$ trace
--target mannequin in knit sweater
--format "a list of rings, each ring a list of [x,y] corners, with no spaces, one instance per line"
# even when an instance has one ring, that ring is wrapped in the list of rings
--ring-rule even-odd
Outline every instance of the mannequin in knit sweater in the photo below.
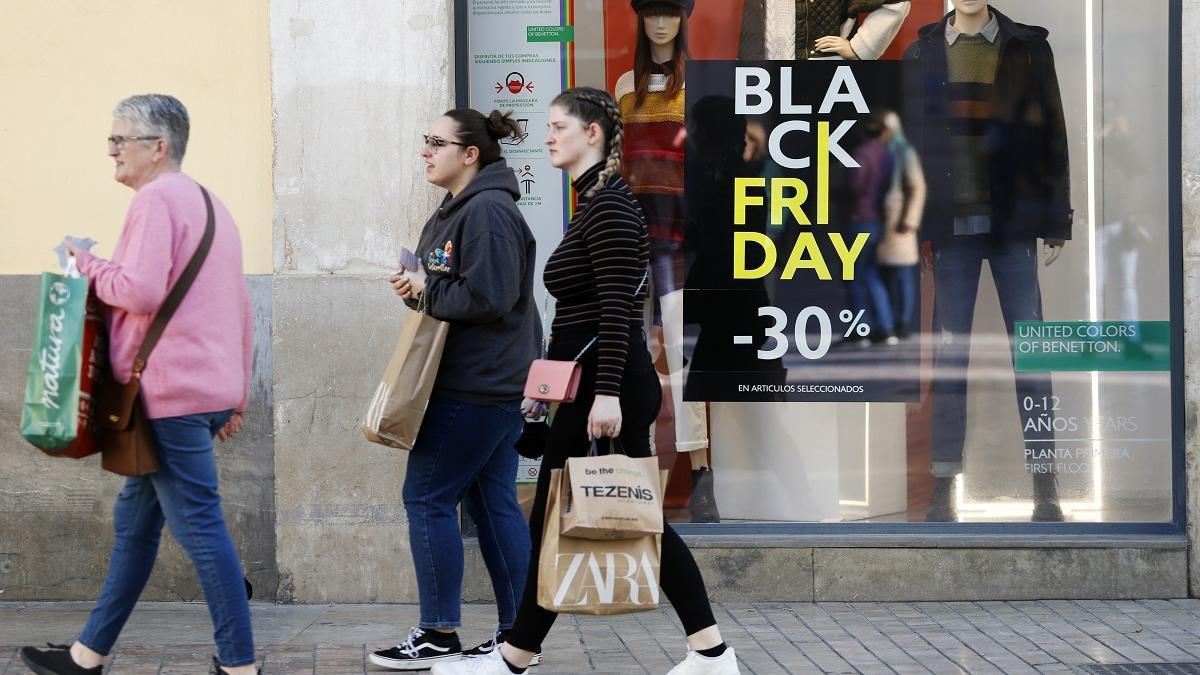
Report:
[[[1052,51],[1044,28],[1017,23],[980,0],[953,0],[954,11],[939,23],[921,29],[919,39],[905,52],[911,125],[918,126],[918,151],[932,163],[933,175],[947,175],[950,180],[929,194],[935,205],[927,209],[921,236],[935,281],[934,314],[934,365],[932,449],[935,484],[927,521],[957,521],[953,484],[963,470],[970,342],[982,261],[987,260],[1010,339],[1017,321],[1044,321],[1038,270],[1038,239],[1042,240],[1044,265],[1054,264],[1071,234],[1072,220],[1067,132]],[[1050,373],[1018,372],[1016,376],[1017,409],[1022,422],[1024,460],[1033,480],[1033,521],[1063,521],[1053,460],[1055,409],[1037,410],[1024,401],[1054,399]],[[942,108],[925,105],[929,100],[948,100]]]
[[[693,522],[718,522],[719,518],[714,497],[708,455],[709,442],[707,408],[704,402],[684,402],[682,397],[683,343],[682,287],[685,264],[683,245],[683,213],[685,105],[683,75],[687,49],[687,21],[694,3],[678,0],[650,2],[634,0],[632,4],[639,17],[634,69],[620,76],[614,91],[624,121],[623,174],[646,216],[651,249],[651,269],[655,298],[655,323],[653,344],[665,359],[664,389],[674,405],[669,409],[665,404],[656,424],[674,426],[676,451],[689,453],[693,474],[693,491],[689,506]],[[655,358],[661,369],[663,359]]]

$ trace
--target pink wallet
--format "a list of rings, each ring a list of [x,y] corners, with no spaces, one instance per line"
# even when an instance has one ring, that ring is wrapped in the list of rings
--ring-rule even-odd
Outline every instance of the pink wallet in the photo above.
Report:
[[[578,392],[581,378],[581,365],[576,361],[561,361],[545,359],[539,359],[532,362],[524,391],[525,397],[538,401],[564,403],[573,402]]]

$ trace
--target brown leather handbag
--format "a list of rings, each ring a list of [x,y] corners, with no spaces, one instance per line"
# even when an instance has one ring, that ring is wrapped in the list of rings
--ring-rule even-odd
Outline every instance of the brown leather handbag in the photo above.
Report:
[[[133,363],[131,376],[128,383],[122,384],[111,377],[107,378],[108,385],[102,392],[97,402],[102,454],[102,467],[106,470],[123,476],[143,476],[155,472],[159,467],[156,449],[149,423],[145,416],[140,395],[140,380],[150,355],[163,333],[167,324],[190,289],[211,248],[215,232],[215,219],[211,198],[205,189],[201,187],[207,211],[206,227],[198,247],[156,314]]]

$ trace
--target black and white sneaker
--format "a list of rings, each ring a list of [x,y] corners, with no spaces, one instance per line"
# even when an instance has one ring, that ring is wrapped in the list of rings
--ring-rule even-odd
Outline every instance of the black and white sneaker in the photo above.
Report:
[[[505,641],[505,637],[506,631],[497,630],[489,640],[477,646],[463,652],[463,658],[469,658],[484,656],[489,654]],[[532,659],[529,665],[532,666],[539,665],[542,660],[542,653],[538,652]]]
[[[435,663],[459,660],[464,653],[457,633],[444,634],[431,630],[427,631],[414,626],[410,631],[406,640],[391,648],[374,651],[369,658],[372,664],[395,670],[408,671],[429,669]]]

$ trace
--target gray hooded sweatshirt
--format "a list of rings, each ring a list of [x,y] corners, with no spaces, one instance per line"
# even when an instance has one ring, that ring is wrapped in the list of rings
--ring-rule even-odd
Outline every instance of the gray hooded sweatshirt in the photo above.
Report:
[[[485,166],[460,194],[448,196],[424,226],[416,253],[428,275],[424,296],[426,313],[451,325],[432,395],[477,404],[490,404],[521,399],[530,364],[541,353],[540,319],[533,293],[536,241],[516,203],[520,196],[517,178],[503,159]]]

